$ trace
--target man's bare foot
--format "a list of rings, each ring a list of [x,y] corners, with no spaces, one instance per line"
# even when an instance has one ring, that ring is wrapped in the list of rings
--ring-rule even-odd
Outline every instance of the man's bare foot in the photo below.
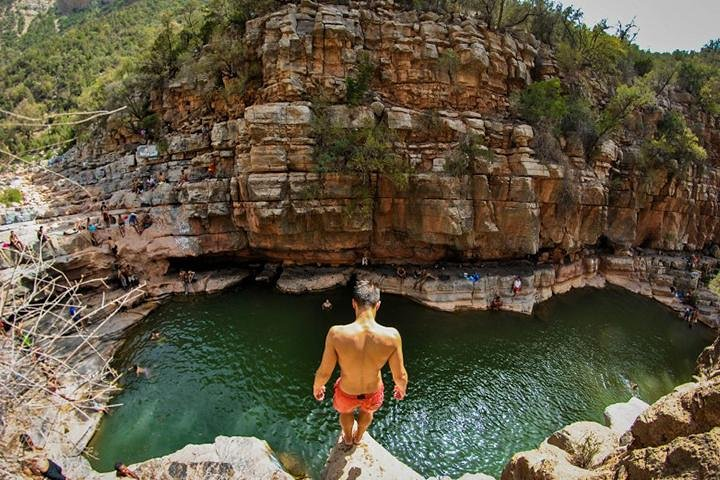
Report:
[[[357,434],[358,427],[357,422],[354,422],[352,430],[352,434],[349,440],[345,437],[344,431],[342,434],[342,445],[345,451],[349,450],[351,448],[360,442],[355,442],[355,438]]]

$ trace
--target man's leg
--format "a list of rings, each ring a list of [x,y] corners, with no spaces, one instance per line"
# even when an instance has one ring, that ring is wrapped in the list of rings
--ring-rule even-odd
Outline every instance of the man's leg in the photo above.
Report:
[[[352,443],[353,439],[354,414],[351,412],[349,413],[340,413],[339,418],[343,436],[343,441],[347,444]]]
[[[360,410],[358,417],[358,428],[353,438],[353,443],[359,444],[364,434],[371,423],[373,419],[373,413],[371,412]]]

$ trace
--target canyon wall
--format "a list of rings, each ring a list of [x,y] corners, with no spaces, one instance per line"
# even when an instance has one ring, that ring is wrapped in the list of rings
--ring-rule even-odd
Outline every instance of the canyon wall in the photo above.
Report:
[[[599,243],[621,249],[638,246],[670,250],[701,250],[719,240],[718,169],[691,170],[681,179],[633,171],[626,160],[632,140],[606,140],[588,158],[579,142],[565,141],[566,165],[540,159],[531,146],[535,130],[512,116],[509,97],[533,81],[559,75],[550,52],[529,35],[491,32],[480,20],[470,17],[326,5],[306,1],[248,22],[245,39],[261,66],[262,84],[251,96],[209,96],[203,93],[203,78],[178,78],[153,99],[169,133],[152,143],[127,127],[120,117],[111,117],[94,138],[55,160],[51,168],[87,190],[43,170],[34,182],[46,185],[50,206],[42,215],[58,233],[78,219],[97,218],[100,202],[105,200],[112,213],[149,212],[155,223],[141,235],[123,237],[109,230],[123,257],[143,262],[151,276],[171,271],[173,259],[212,256],[242,260],[273,260],[298,263],[352,264],[364,256],[381,263],[411,263],[526,258],[559,259]],[[320,96],[333,122],[348,126],[386,124],[393,136],[393,149],[409,171],[406,188],[400,188],[385,175],[371,174],[369,179],[350,172],[320,172],[314,154],[314,118]],[[354,73],[362,51],[378,66],[367,105],[353,107],[345,104],[346,78]],[[476,156],[465,175],[452,176],[443,168],[462,134],[476,133],[491,153]],[[702,139],[713,160],[719,155],[720,133],[708,118]],[[132,193],[132,182],[162,173],[167,180],[148,192]],[[687,111],[689,99],[673,91],[662,101],[666,107]],[[458,64],[448,69],[442,59],[452,49]],[[638,115],[637,122],[657,121],[657,111]],[[178,185],[183,168],[188,168],[189,182]],[[361,208],[369,188],[370,208]],[[214,176],[205,172],[212,163],[217,167]]]

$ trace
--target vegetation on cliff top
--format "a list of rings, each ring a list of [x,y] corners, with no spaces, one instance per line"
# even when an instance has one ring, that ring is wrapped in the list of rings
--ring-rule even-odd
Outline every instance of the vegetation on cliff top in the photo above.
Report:
[[[49,113],[127,105],[133,127],[160,135],[163,123],[149,108],[149,84],[159,88],[178,75],[208,78],[205,88],[209,97],[219,92],[227,98],[246,95],[261,83],[259,66],[241,42],[246,21],[290,3],[273,0],[211,0],[207,2],[175,0],[139,0],[132,2],[89,2],[89,8],[65,15],[56,9],[35,19],[22,37],[4,31],[0,44],[6,54],[0,60],[0,108],[16,115],[4,115],[0,128],[0,148],[19,154],[47,153],[45,146],[56,144],[66,147],[65,141],[77,136],[81,127],[61,125],[63,117],[47,118]],[[550,0],[397,0],[398,7],[440,12],[471,11],[482,18],[492,30],[528,32],[554,49],[564,82],[531,86],[524,95],[539,97],[547,94],[551,108],[542,120],[553,120],[538,138],[550,146],[550,136],[577,134],[588,149],[620,127],[632,109],[646,105],[648,87],[657,94],[665,93],[672,84],[694,96],[692,115],[720,115],[720,41],[709,42],[702,52],[676,52],[672,54],[654,54],[642,51],[632,43],[637,29],[633,23],[611,27],[605,21],[591,28],[581,22],[582,12]],[[360,65],[356,75],[346,78],[347,104],[362,104],[371,74]],[[451,79],[456,59],[447,48],[441,60]],[[692,143],[695,123],[688,121],[681,141]],[[668,135],[646,149],[667,152]],[[529,121],[540,124],[537,112],[533,113],[525,107],[519,110]],[[21,118],[38,119],[47,126],[26,128]]]

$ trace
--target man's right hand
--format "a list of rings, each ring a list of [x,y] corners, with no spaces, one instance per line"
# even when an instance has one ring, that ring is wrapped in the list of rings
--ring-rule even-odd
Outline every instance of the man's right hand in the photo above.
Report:
[[[314,386],[313,388],[313,392],[314,398],[318,401],[322,401],[323,399],[324,401],[326,388],[325,385],[323,385],[319,387]]]
[[[406,390],[398,385],[395,385],[393,393],[393,397],[397,400],[403,400],[406,394]]]

